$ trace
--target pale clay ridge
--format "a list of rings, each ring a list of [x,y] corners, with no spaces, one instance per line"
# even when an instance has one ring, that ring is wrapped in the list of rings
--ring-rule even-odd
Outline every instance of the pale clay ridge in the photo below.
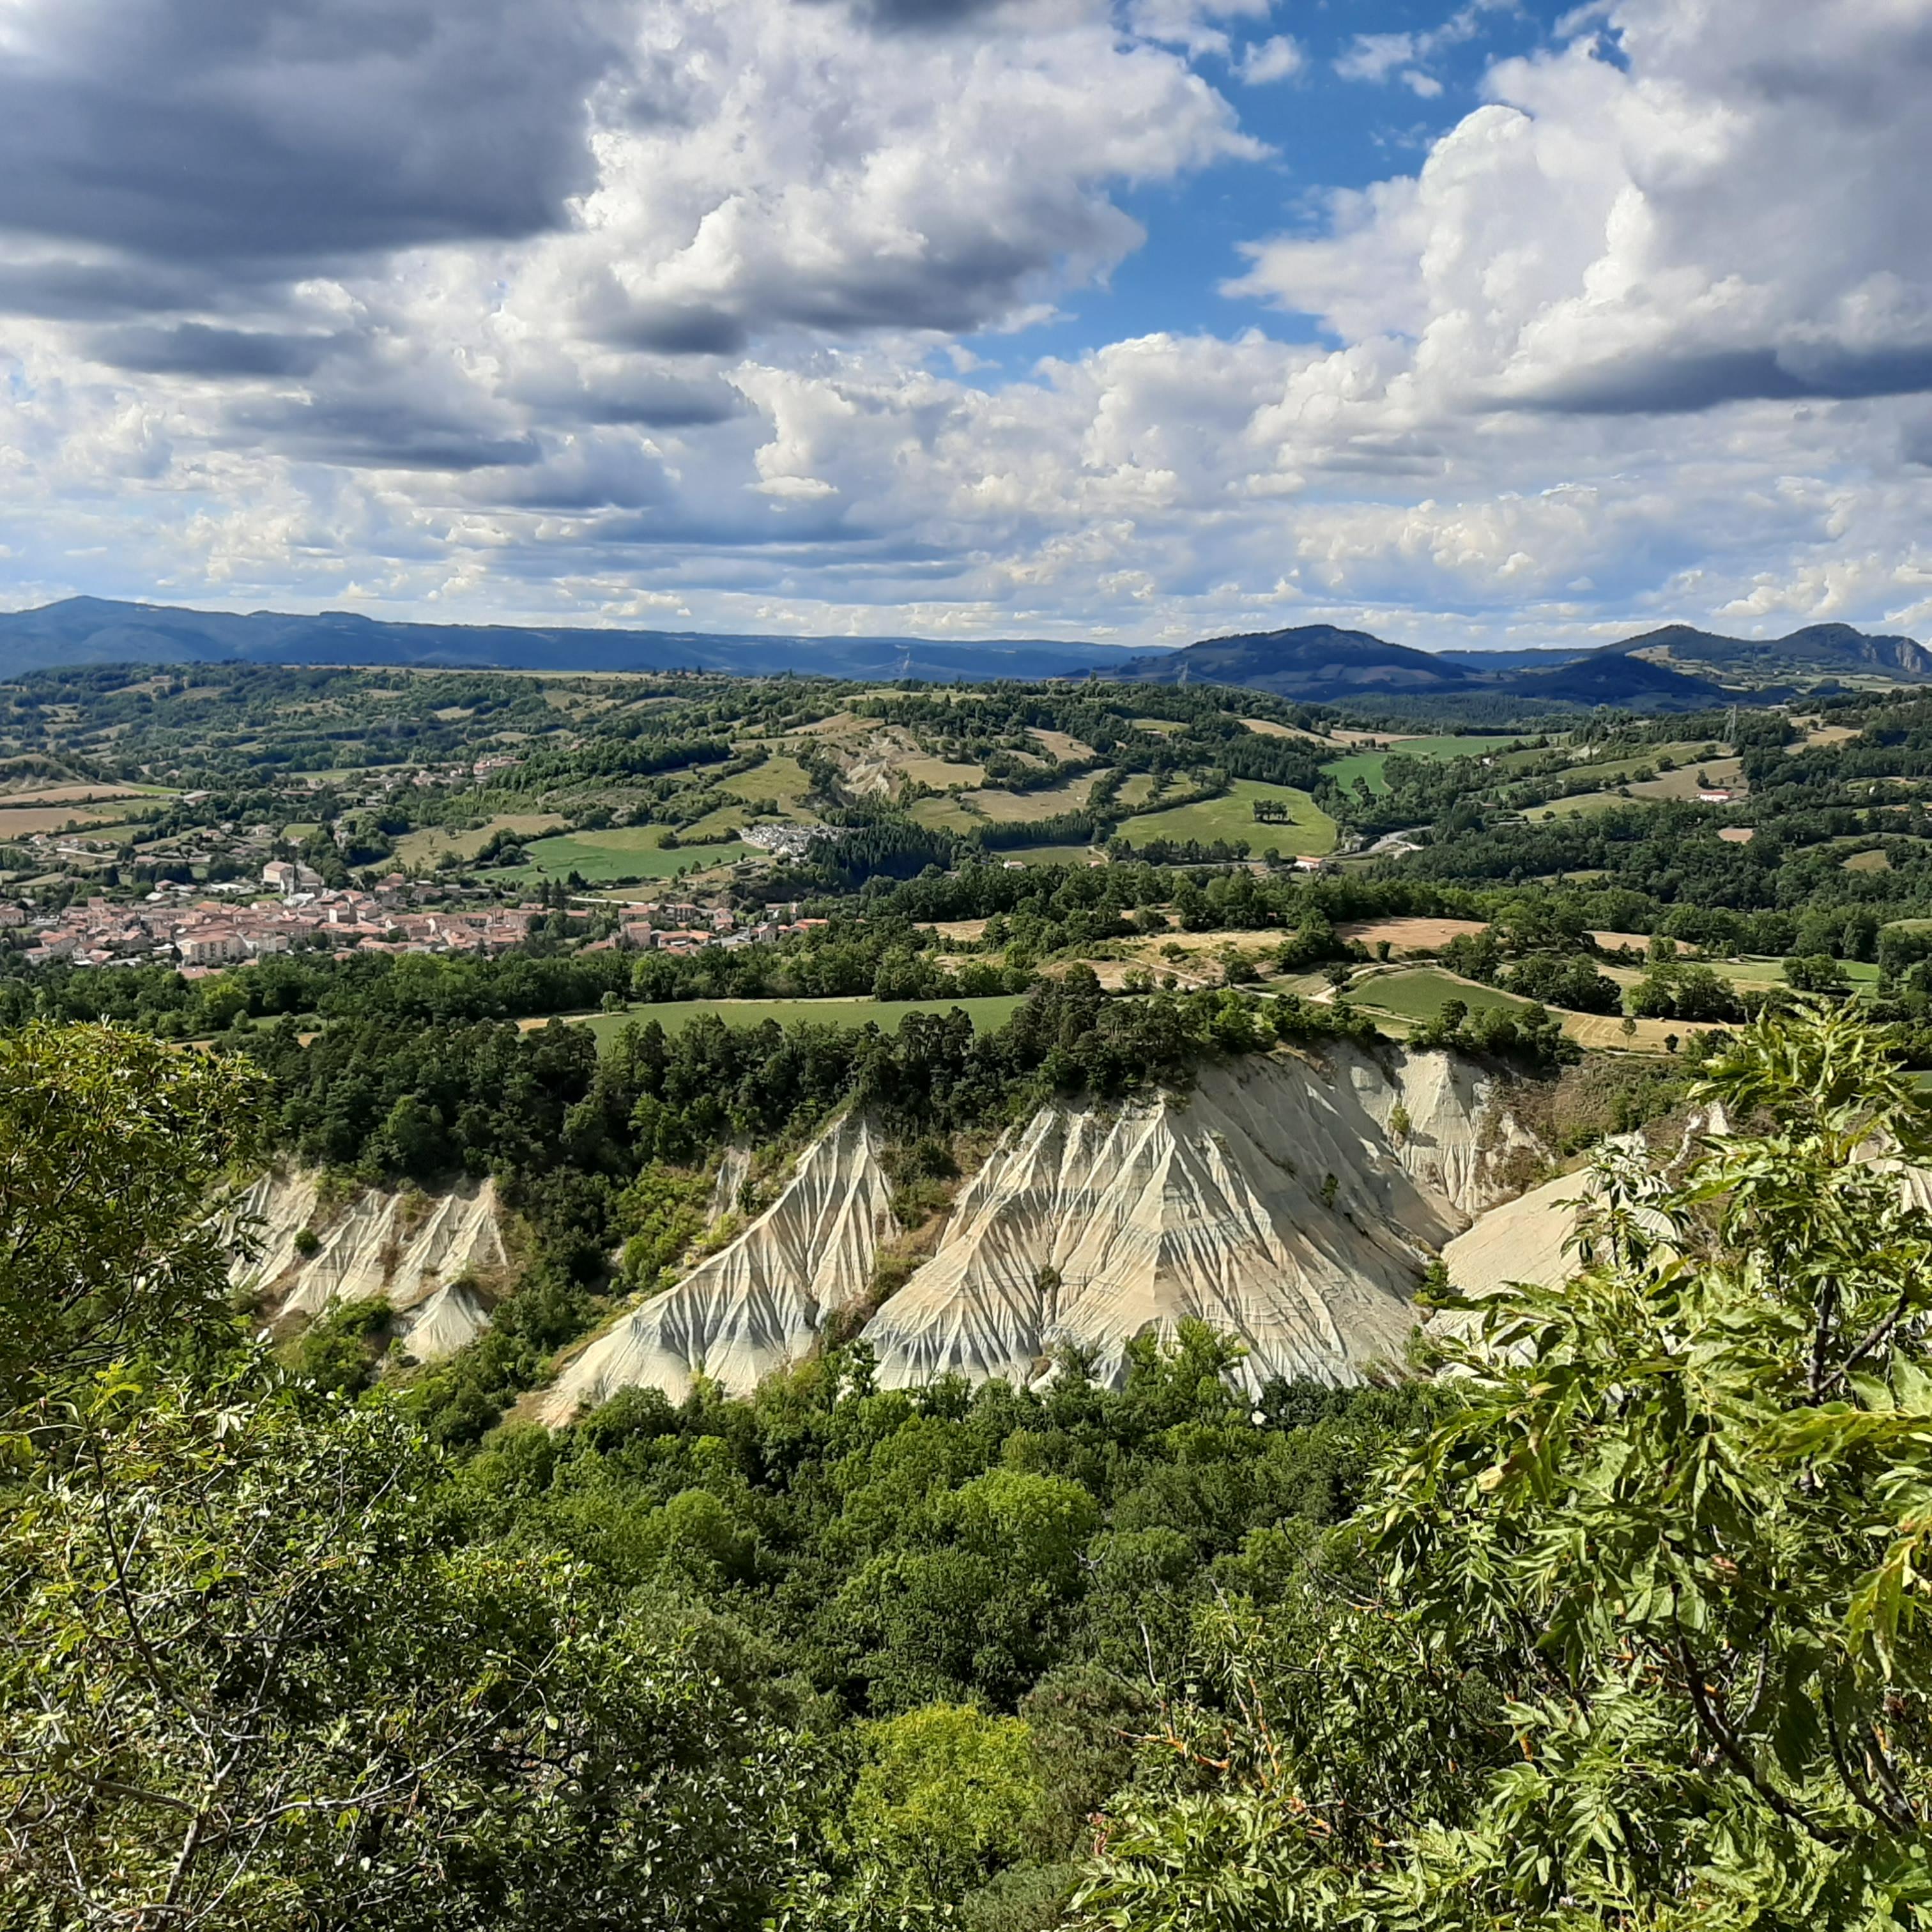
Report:
[[[764,1376],[800,1360],[814,1350],[826,1316],[865,1293],[879,1244],[892,1226],[890,1181],[880,1163],[878,1144],[868,1122],[848,1114],[804,1154],[779,1197],[735,1240],[673,1286],[637,1306],[572,1360],[542,1400],[538,1413],[546,1424],[558,1426],[628,1386],[653,1386],[681,1400],[700,1373],[733,1394],[748,1394]]]
[[[472,1280],[507,1265],[494,1186],[488,1180],[429,1197],[428,1211],[411,1226],[410,1214],[422,1198],[369,1189],[332,1217],[319,1214],[316,1176],[298,1172],[263,1176],[243,1194],[236,1212],[260,1245],[256,1259],[234,1267],[236,1284],[260,1292],[265,1313],[272,1322],[297,1315],[314,1319],[334,1303],[383,1296],[396,1311],[395,1329],[405,1358],[419,1362],[440,1360],[472,1340],[489,1323],[490,1306]],[[295,1244],[304,1228],[313,1228],[321,1243],[315,1254],[304,1258]]]
[[[1183,1319],[1198,1318],[1246,1347],[1239,1377],[1252,1390],[1276,1376],[1350,1382],[1377,1360],[1398,1360],[1416,1318],[1411,1300],[1429,1256],[1496,1197],[1480,1130],[1496,1093],[1490,1078],[1444,1054],[1393,1054],[1385,1065],[1357,1048],[1336,1046],[1313,1065],[1286,1054],[1205,1070],[1192,1092],[1106,1108],[1088,1105],[1046,1108],[997,1150],[958,1199],[939,1250],[865,1329],[884,1386],[916,1386],[947,1372],[1030,1383],[1070,1344],[1110,1384],[1124,1378],[1128,1342],[1148,1332],[1170,1342]],[[1399,1145],[1388,1128],[1398,1103],[1410,1117]],[[1498,1150],[1521,1136],[1503,1124]]]
[[[1445,1054],[1370,1055],[1339,1044],[1313,1061],[1283,1054],[1204,1072],[1192,1091],[1118,1106],[1049,1106],[1006,1138],[960,1196],[938,1251],[865,1329],[885,1386],[916,1385],[948,1372],[1030,1382],[1071,1342],[1111,1382],[1124,1376],[1127,1342],[1148,1331],[1171,1341],[1181,1320],[1197,1317],[1240,1340],[1250,1352],[1242,1374],[1252,1387],[1278,1373],[1352,1381],[1376,1360],[1398,1358],[1414,1319],[1411,1300],[1429,1255],[1503,1192],[1490,1176],[1492,1156],[1525,1138],[1500,1118],[1483,1146],[1499,1092],[1492,1078]],[[627,1386],[652,1386],[681,1399],[700,1372],[734,1394],[816,1349],[826,1314],[863,1292],[890,1221],[889,1187],[869,1124],[848,1117],[804,1155],[784,1194],[740,1238],[672,1288],[635,1308],[571,1360],[538,1407],[543,1420],[559,1426]],[[1409,1116],[1406,1136],[1390,1131],[1398,1104]]]
[[[1585,1214],[1599,1191],[1596,1176],[1588,1166],[1558,1176],[1490,1210],[1444,1248],[1442,1256],[1451,1284],[1460,1293],[1474,1299],[1490,1295],[1514,1282],[1560,1286],[1576,1274],[1581,1265],[1574,1244]],[[1722,1106],[1714,1103],[1707,1112],[1694,1112],[1685,1123],[1676,1161],[1694,1156],[1706,1140],[1722,1137],[1731,1130]],[[1924,1192],[1926,1178],[1922,1171],[1907,1170],[1902,1184],[1910,1199]],[[1468,1333],[1474,1318],[1444,1316],[1431,1328]],[[1636,1149],[1642,1144],[1642,1135],[1633,1133],[1612,1137],[1604,1146]]]

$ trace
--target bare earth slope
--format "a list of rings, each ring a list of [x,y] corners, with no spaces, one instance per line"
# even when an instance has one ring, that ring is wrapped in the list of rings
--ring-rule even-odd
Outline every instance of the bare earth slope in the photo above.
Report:
[[[1411,1301],[1428,1256],[1498,1195],[1480,1142],[1494,1090],[1488,1078],[1443,1054],[1372,1055],[1340,1046],[1310,1060],[1282,1054],[1205,1070],[1192,1092],[1117,1108],[1049,1107],[1001,1145],[963,1192],[935,1256],[866,1327],[885,1386],[914,1386],[950,1372],[1030,1382],[1070,1344],[1110,1382],[1124,1376],[1127,1342],[1150,1330],[1170,1339],[1181,1319],[1198,1318],[1245,1344],[1244,1380],[1256,1388],[1274,1375],[1352,1381],[1373,1360],[1398,1358],[1415,1318]],[[1398,1104],[1410,1118],[1406,1134],[1390,1132]]]
[[[681,1400],[700,1372],[734,1394],[748,1394],[765,1375],[805,1357],[815,1346],[825,1315],[865,1292],[879,1242],[891,1224],[890,1182],[880,1165],[874,1133],[864,1120],[846,1116],[802,1156],[787,1188],[742,1234],[671,1288],[641,1304],[574,1358],[543,1398],[538,1413],[554,1426],[629,1385],[655,1386]]]
[[[295,1172],[262,1176],[244,1195],[238,1213],[260,1247],[256,1260],[236,1264],[236,1285],[256,1291],[271,1324],[296,1315],[313,1319],[334,1302],[384,1297],[398,1312],[397,1329],[405,1357],[422,1362],[440,1360],[474,1338],[488,1323],[490,1304],[472,1283],[506,1266],[494,1186],[486,1180],[431,1196],[367,1190],[332,1216],[319,1211],[315,1175]],[[320,1245],[305,1258],[296,1244],[304,1228],[314,1232]]]

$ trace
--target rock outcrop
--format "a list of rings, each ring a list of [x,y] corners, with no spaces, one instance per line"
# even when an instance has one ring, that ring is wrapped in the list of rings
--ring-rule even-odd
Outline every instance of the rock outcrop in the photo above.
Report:
[[[1493,1208],[1444,1247],[1442,1256],[1452,1286],[1462,1294],[1479,1298],[1514,1282],[1559,1284],[1573,1275],[1578,1264],[1570,1248],[1585,1207],[1595,1191],[1593,1176],[1587,1168],[1559,1175],[1516,1198]]]
[[[654,1386],[681,1400],[700,1373],[734,1394],[748,1394],[764,1376],[804,1358],[816,1346],[826,1316],[862,1295],[869,1286],[877,1248],[892,1225],[890,1181],[880,1163],[874,1132],[864,1120],[848,1114],[805,1152],[779,1197],[736,1239],[674,1286],[636,1306],[568,1362],[538,1406],[542,1420],[556,1426],[627,1386]]]
[[[489,1320],[489,1303],[480,1287],[507,1264],[494,1185],[487,1181],[434,1195],[367,1189],[341,1208],[326,1214],[319,1206],[317,1176],[299,1172],[266,1174],[243,1194],[237,1209],[238,1231],[255,1249],[254,1258],[238,1259],[232,1273],[236,1285],[256,1294],[265,1322],[273,1327],[296,1316],[314,1319],[334,1303],[383,1296],[396,1312],[395,1330],[405,1358],[424,1362],[441,1360],[474,1338]],[[300,1239],[306,1230],[317,1244],[305,1255]]]
[[[865,1328],[886,1386],[916,1386],[947,1372],[1031,1382],[1070,1345],[1111,1382],[1125,1376],[1128,1342],[1144,1333],[1170,1340],[1183,1319],[1198,1319],[1244,1344],[1243,1380],[1255,1388],[1275,1375],[1350,1382],[1374,1361],[1398,1359],[1415,1318],[1411,1300],[1429,1256],[1499,1194],[1492,1156],[1513,1133],[1499,1119],[1484,1127],[1496,1096],[1490,1077],[1443,1053],[1378,1057],[1339,1045],[1315,1058],[1278,1054],[1204,1070],[1193,1090],[1116,1106],[1046,1108],[994,1152],[961,1196],[936,1254]]]

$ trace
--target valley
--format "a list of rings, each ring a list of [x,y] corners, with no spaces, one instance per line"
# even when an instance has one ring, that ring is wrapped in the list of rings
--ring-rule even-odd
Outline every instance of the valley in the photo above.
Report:
[[[812,1926],[1044,1932],[1099,1925],[1081,1899],[1167,1896],[1136,1849],[1178,1827],[1154,1724],[1240,1724],[1198,1673],[1282,1666],[1231,1658],[1228,1606],[1270,1629],[1364,1640],[1330,1575],[1402,1460],[1472,1426],[1482,1390],[1534,1405],[1522,1321],[1552,1337],[1596,1294],[1648,1294],[1646,1241],[1690,1240],[1701,1208],[1654,1208],[1704,1162],[1798,1158],[1750,1138],[1828,1038],[1923,1186],[1912,1097],[1932,1068],[1932,706],[1904,664],[1802,694],[1674,650],[1741,686],[1702,708],[1418,695],[1376,673],[1320,699],[1178,678],[976,682],[222,663],[35,670],[0,684],[0,752],[18,823],[0,827],[0,1120],[28,1149],[79,1095],[175,1193],[178,1268],[206,1285],[186,1344],[244,1393],[206,1449],[170,1452],[204,1486],[184,1508],[265,1510],[411,1633],[442,1604],[581,1736],[686,1736],[675,1831],[615,1780],[585,1814],[650,1846],[646,1918],[732,1896],[718,1932],[814,1898]],[[459,1747],[430,1738],[466,1694],[424,1660],[395,1746],[429,1792]],[[512,1746],[535,1706],[507,1690],[476,1778],[526,1820],[548,1772]],[[340,1696],[398,1708],[394,1668],[332,1626],[307,1669],[346,1672]],[[558,1687],[558,1619],[590,1606],[582,1708]],[[1868,1220],[1898,1190],[1860,1139],[1839,1165]],[[555,1840],[557,1898],[604,1883],[604,1852]],[[1613,1278],[1583,1255],[1625,1186],[1636,1190]],[[1250,1802],[1241,1747],[1198,1774],[1216,1804]],[[1472,1717],[1444,1748],[1502,1766],[1516,1746]],[[962,1838],[932,1820],[974,1791],[991,1807]],[[288,1733],[326,1784],[327,1737],[292,1715]],[[424,1657],[474,1658],[475,1635],[410,1636]],[[441,1832],[466,1833],[455,1791],[430,1800]],[[156,1097],[179,1093],[180,1120],[148,1141]],[[159,1336],[153,1372],[201,1388]],[[1378,1698],[1419,1694],[1391,1666]]]

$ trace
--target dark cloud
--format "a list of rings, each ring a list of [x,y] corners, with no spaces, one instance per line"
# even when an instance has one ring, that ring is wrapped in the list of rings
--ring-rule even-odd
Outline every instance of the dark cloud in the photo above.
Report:
[[[744,320],[723,308],[708,304],[653,304],[637,306],[622,314],[606,315],[599,332],[614,345],[672,354],[729,355],[740,352],[748,343],[750,332]]]
[[[206,292],[202,280],[158,264],[122,260],[110,263],[34,260],[0,263],[0,313],[33,315],[54,320],[86,322],[154,314],[199,306]]]
[[[586,97],[615,54],[599,19],[603,0],[34,0],[10,22],[16,52],[0,69],[0,226],[180,264],[289,260],[452,239],[523,236],[558,224],[565,198],[590,180]]]
[[[246,405],[230,412],[230,424],[267,440],[290,458],[364,468],[455,472],[531,465],[541,460],[543,452],[536,437],[526,434],[494,431],[486,424],[410,409],[384,400],[358,399],[343,401],[287,400]]]
[[[237,330],[187,322],[172,327],[130,327],[104,332],[92,338],[88,349],[95,359],[131,371],[216,377],[288,377],[311,374],[340,341],[337,337]]]
[[[996,10],[1004,0],[853,0],[852,10],[856,18],[885,31],[941,32],[954,29]]]
[[[742,394],[723,382],[690,382],[668,379],[628,386],[612,392],[588,395],[582,409],[584,419],[599,424],[661,428],[696,427],[722,422],[746,412],[748,406]]]
[[[1590,365],[1535,392],[1508,398],[1514,406],[1552,412],[1586,414],[1690,413],[1741,400],[1856,400],[1932,391],[1932,346],[1916,344],[1856,350],[1836,344],[1812,344],[1796,347],[1648,353]]]

